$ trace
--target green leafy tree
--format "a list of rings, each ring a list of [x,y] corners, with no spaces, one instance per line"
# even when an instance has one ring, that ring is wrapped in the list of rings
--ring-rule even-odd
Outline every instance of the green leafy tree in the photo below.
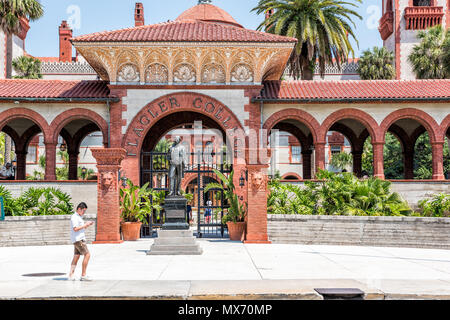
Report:
[[[399,140],[392,134],[388,132],[386,135],[386,142],[384,146],[384,171],[386,179],[400,179],[404,178],[404,167],[402,146]]]
[[[428,199],[419,201],[419,206],[423,211],[424,216],[438,217],[450,217],[450,194],[441,193],[441,194],[434,195],[431,199]]]
[[[450,40],[449,31],[447,31],[447,35],[445,38],[443,45],[443,59],[444,67],[446,72],[447,78],[450,74]]]
[[[41,64],[40,60],[30,57],[24,56],[20,56],[12,61],[12,65],[17,74],[14,78],[17,79],[42,79],[41,68]]]
[[[159,211],[162,209],[157,203],[153,202],[151,198],[155,195],[156,191],[148,188],[149,184],[148,183],[141,187],[134,185],[131,180],[127,180],[127,188],[120,188],[120,202],[121,216],[125,222],[139,222],[148,223],[147,216],[152,214],[154,209]]]
[[[335,168],[341,171],[348,168],[348,167],[352,165],[353,161],[353,157],[352,154],[345,152],[340,152],[342,153],[335,154],[332,156],[330,164]]]
[[[442,79],[449,78],[450,74],[448,71],[449,67],[448,52],[445,52],[445,47],[449,45],[450,32],[444,29],[440,24],[425,31],[419,31],[418,37],[422,42],[414,47],[408,59],[412,66],[417,78],[422,79]]]
[[[0,0],[0,26],[5,33],[9,35],[16,33],[20,31],[20,19],[24,17],[32,21],[36,20],[43,16],[44,12],[42,4],[36,0]]]
[[[306,181],[304,187],[295,186],[287,184],[282,184],[277,181],[273,181],[269,184],[270,194],[268,198],[268,213],[277,214],[303,214],[326,215],[387,216],[407,216],[415,214],[404,200],[396,193],[390,191],[391,182],[374,178],[360,180],[351,173],[336,173],[320,170],[317,176],[320,181]],[[276,198],[281,195],[281,200]]]
[[[206,193],[212,190],[220,190],[224,192],[224,197],[228,202],[230,206],[228,209],[228,213],[223,218],[223,223],[225,224],[228,222],[241,222],[245,221],[246,211],[246,205],[241,202],[235,191],[236,190],[233,179],[234,175],[234,171],[230,173],[228,177],[221,172],[214,169],[214,172],[219,179],[220,179],[221,183],[214,182],[210,183],[205,187],[204,192]]]
[[[289,62],[289,73],[296,79],[312,80],[314,67],[318,61],[321,76],[324,76],[326,64],[336,65],[340,66],[343,62],[347,62],[350,53],[354,54],[354,50],[350,41],[350,37],[357,43],[353,29],[355,25],[351,18],[363,19],[354,9],[358,6],[354,2],[334,0],[259,0],[258,5],[251,10],[259,14],[270,11],[274,13],[259,26],[258,30],[264,29],[269,33],[296,38],[298,42]],[[361,0],[355,0],[355,2],[361,3]]]
[[[393,53],[384,48],[373,47],[372,51],[370,50],[363,51],[362,55],[359,60],[358,64],[358,68],[357,72],[363,80],[390,80],[395,78],[394,57]]]

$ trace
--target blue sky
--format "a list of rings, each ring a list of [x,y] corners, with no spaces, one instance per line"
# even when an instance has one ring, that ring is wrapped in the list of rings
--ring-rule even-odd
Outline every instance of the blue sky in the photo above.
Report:
[[[27,52],[34,56],[58,56],[58,27],[62,20],[68,20],[72,25],[75,36],[108,30],[114,30],[134,26],[134,6],[136,1],[144,3],[145,20],[146,24],[158,23],[176,19],[183,11],[197,4],[198,0],[97,0],[40,0],[44,6],[45,14],[40,20],[31,23],[31,28],[27,36],[26,47]],[[364,0],[357,10],[364,20],[355,20],[356,26],[355,30],[359,43],[359,49],[355,46],[355,56],[358,57],[363,50],[375,46],[382,46],[382,41],[377,29],[379,18],[381,14],[381,0]],[[217,5],[232,15],[240,24],[249,29],[256,29],[265,17],[249,11],[257,5],[258,0],[213,0],[213,4]]]

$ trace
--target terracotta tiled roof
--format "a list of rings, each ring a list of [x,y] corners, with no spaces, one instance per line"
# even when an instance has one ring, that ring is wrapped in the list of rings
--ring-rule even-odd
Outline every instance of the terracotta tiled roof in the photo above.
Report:
[[[100,32],[77,37],[72,39],[73,42],[276,42],[295,43],[297,39],[288,37],[280,36],[263,32],[251,30],[224,24],[194,20],[184,20],[180,21],[172,21],[164,23],[131,28],[113,31]]]
[[[347,81],[266,81],[260,95],[256,100],[274,100],[283,101],[296,100],[301,101],[328,100],[332,101],[339,100],[382,100],[391,99],[395,100],[424,99],[446,99],[450,100],[450,80],[379,80],[375,81],[353,80]]]
[[[109,98],[110,92],[106,81],[72,81],[50,80],[37,80],[7,79],[5,80],[0,80],[0,99],[7,99],[9,98],[14,99],[25,98],[44,99],[104,99]]]
[[[210,4],[199,4],[185,11],[176,19],[177,21],[188,20],[197,20],[211,22],[216,22],[228,24],[242,28],[243,28],[232,16],[222,9],[214,5]]]

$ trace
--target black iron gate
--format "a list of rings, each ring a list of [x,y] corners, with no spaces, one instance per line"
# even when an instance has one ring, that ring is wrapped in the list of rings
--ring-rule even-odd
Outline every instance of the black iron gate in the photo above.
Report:
[[[187,187],[188,194],[192,194],[193,199],[191,202],[191,215],[192,219],[190,223],[193,230],[197,237],[226,237],[228,234],[226,227],[221,221],[229,206],[221,189],[212,189],[205,194],[205,188],[210,182],[222,183],[213,170],[217,170],[227,177],[232,171],[232,165],[226,162],[226,153],[203,152],[206,150],[199,150],[189,154],[189,164],[185,173],[184,182],[188,182]],[[169,193],[169,154],[168,150],[161,151],[145,152],[141,153],[141,186],[149,182],[149,188],[160,192],[161,195],[159,200]],[[155,237],[157,228],[161,228],[165,221],[164,210],[159,215],[155,212],[148,217],[148,224],[142,226],[141,238]],[[187,191],[185,187],[183,191]]]

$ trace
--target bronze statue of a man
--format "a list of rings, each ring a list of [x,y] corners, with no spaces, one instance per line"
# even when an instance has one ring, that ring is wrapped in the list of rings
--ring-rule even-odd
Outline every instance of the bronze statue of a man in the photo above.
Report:
[[[184,171],[188,165],[188,161],[185,148],[181,143],[181,139],[179,136],[175,136],[173,140],[173,144],[169,150],[169,159],[170,163],[169,174],[169,183],[170,191],[169,196],[181,196],[181,183],[184,176]]]

